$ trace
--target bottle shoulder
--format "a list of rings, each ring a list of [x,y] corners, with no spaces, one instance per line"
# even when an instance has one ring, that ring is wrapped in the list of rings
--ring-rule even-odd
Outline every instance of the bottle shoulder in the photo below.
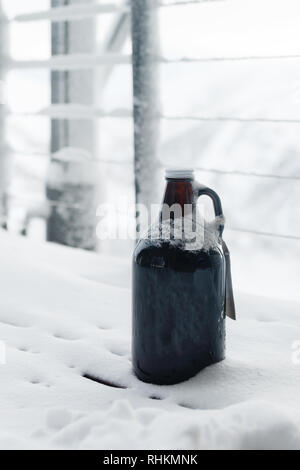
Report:
[[[222,246],[218,244],[213,247],[211,247],[207,250],[203,249],[187,249],[182,241],[173,241],[142,239],[138,243],[134,251],[133,260],[135,264],[146,267],[152,266],[157,267],[192,266],[197,267],[200,265],[204,267],[213,264],[223,263],[224,257]]]

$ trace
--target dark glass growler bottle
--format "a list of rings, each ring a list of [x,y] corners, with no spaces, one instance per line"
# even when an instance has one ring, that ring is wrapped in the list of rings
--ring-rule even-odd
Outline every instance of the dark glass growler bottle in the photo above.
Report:
[[[143,381],[158,384],[174,384],[185,380],[195,375],[202,369],[225,358],[225,289],[226,264],[222,247],[223,217],[221,202],[217,194],[210,189],[200,185],[194,181],[193,171],[189,170],[182,171],[170,170],[167,174],[167,183],[164,200],[164,204],[170,207],[176,204],[181,207],[183,217],[196,214],[196,202],[201,195],[207,195],[212,199],[216,215],[221,222],[217,229],[216,242],[188,249],[183,236],[178,240],[172,231],[170,240],[162,236],[163,212],[161,212],[158,233],[139,240],[134,253],[133,266],[133,366],[135,374]]]

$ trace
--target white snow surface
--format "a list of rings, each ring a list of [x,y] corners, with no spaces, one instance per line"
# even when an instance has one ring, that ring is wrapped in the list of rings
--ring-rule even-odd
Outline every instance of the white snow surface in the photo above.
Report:
[[[227,359],[222,363],[208,368],[187,382],[173,386],[157,386],[145,384],[137,380],[132,373],[130,346],[131,324],[130,260],[93,254],[48,244],[34,242],[0,233],[1,253],[0,340],[7,344],[7,364],[0,366],[1,387],[0,396],[0,449],[38,449],[42,448],[81,449],[300,449],[300,366],[292,363],[292,345],[300,339],[299,304],[237,293],[238,322],[227,321]],[[94,382],[82,375],[93,376],[103,383]],[[123,388],[110,387],[109,383]]]

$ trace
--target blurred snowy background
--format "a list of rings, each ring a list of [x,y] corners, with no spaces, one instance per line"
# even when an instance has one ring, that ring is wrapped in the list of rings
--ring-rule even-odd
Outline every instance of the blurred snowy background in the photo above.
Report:
[[[226,0],[159,9],[159,33],[162,56],[175,62],[160,65],[160,97],[163,116],[199,116],[204,120],[161,120],[159,158],[164,165],[181,165],[203,168],[197,172],[197,179],[215,189],[221,196],[227,221],[226,239],[232,253],[234,283],[238,290],[272,297],[299,300],[300,242],[299,200],[300,196],[300,122],[300,58],[299,48],[300,38],[299,20],[300,6],[298,0]],[[22,22],[17,20],[8,24],[9,56],[20,65],[8,70],[5,77],[5,98],[9,113],[5,117],[5,133],[2,137],[9,149],[10,175],[10,231],[18,232],[25,214],[29,207],[45,199],[45,183],[51,143],[51,124],[48,116],[35,114],[51,105],[51,73],[44,63],[51,58],[51,26],[48,20]],[[94,158],[108,162],[98,164],[100,202],[134,201],[133,136],[132,119],[115,118],[94,119],[92,150]],[[93,84],[93,105],[104,110],[132,109],[132,73],[130,64],[114,65],[107,80],[103,80],[103,68],[97,67],[95,71],[72,72],[76,85],[72,91],[72,103],[86,105],[84,88],[88,82]],[[34,11],[47,11],[50,7],[50,0],[2,0],[2,10],[9,19]],[[104,42],[115,19],[115,14],[95,15],[93,53],[101,54]],[[100,250],[127,257],[131,255],[132,245],[121,243],[112,245],[102,244]],[[81,27],[82,37],[77,37],[77,53],[91,53],[91,43],[85,38],[93,32]],[[28,234],[32,239],[43,239],[44,228],[41,221],[35,221]],[[86,121],[72,121],[74,139],[85,132]],[[130,29],[123,43],[120,53],[131,54]],[[225,58],[231,59],[195,62],[177,61],[182,58]],[[43,61],[42,67],[24,65],[23,61]],[[161,193],[165,181],[161,172]],[[268,233],[263,236],[246,231]],[[224,122],[223,118],[235,118]]]
[[[130,345],[131,305],[130,257],[134,246],[131,241],[100,242],[97,254],[46,243],[46,223],[41,218],[32,219],[26,237],[19,237],[27,212],[46,203],[46,184],[58,185],[60,173],[48,171],[52,153],[67,144],[78,149],[69,152],[80,159],[80,147],[91,154],[93,162],[86,160],[81,173],[82,181],[74,193],[89,196],[82,182],[97,181],[98,203],[133,203],[135,198],[133,120],[121,110],[133,111],[130,22],[122,20],[122,9],[114,9],[103,0],[0,0],[0,93],[6,105],[0,105],[0,197],[3,192],[4,175],[8,181],[8,233],[0,229],[1,251],[0,277],[2,288],[0,303],[1,344],[6,345],[6,365],[1,366],[0,448],[59,448],[108,449],[159,448],[300,449],[299,307],[300,243],[299,201],[300,193],[300,55],[299,0],[163,0],[169,7],[158,8],[159,26],[155,32],[160,41],[159,94],[161,116],[158,157],[160,182],[157,192],[162,195],[164,184],[163,166],[186,166],[196,168],[198,180],[216,190],[221,196],[227,221],[225,238],[231,250],[238,322],[228,321],[227,360],[172,388],[140,383],[132,372]],[[50,7],[68,4],[69,23],[49,21]],[[58,108],[51,105],[53,90],[56,97],[68,104]],[[118,55],[115,61],[104,64],[107,50]],[[63,58],[50,57],[52,48]],[[149,180],[154,182],[154,171],[149,171]],[[115,11],[100,14],[102,8]],[[113,5],[124,5],[116,0]]]

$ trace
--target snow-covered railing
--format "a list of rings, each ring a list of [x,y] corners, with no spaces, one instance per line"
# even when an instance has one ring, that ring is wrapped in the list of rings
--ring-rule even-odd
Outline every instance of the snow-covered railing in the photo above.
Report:
[[[256,61],[268,61],[285,60],[289,60],[300,59],[300,54],[287,54],[285,55],[257,55],[235,56],[228,57],[230,56],[200,57],[184,57],[174,58],[158,57],[157,61],[163,64],[176,64],[180,63],[189,64],[211,62],[223,62]]]
[[[296,118],[275,118],[255,117],[221,116],[212,116],[174,115],[163,115],[163,114],[158,117],[161,119],[169,121],[184,121],[207,122],[219,122],[223,123],[226,122],[249,123],[274,124],[300,124],[300,119]]]
[[[108,3],[89,5],[83,3],[78,5],[68,5],[49,9],[49,10],[33,12],[34,13],[23,14],[15,16],[13,20],[17,22],[27,22],[45,20],[59,22],[80,20],[92,17],[98,14],[108,14],[115,13],[130,12],[130,5],[127,3],[122,4]],[[169,2],[160,2],[157,6],[161,8],[167,7],[191,5],[198,5],[204,3],[226,1],[224,0],[177,0]]]
[[[65,71],[72,70],[78,70],[93,69],[98,66],[122,64],[131,64],[131,56],[129,55],[113,53],[108,53],[106,54],[97,55],[89,54],[70,54],[54,56],[47,60],[9,60],[5,63],[7,67],[13,69],[35,69],[46,68],[50,70],[61,70]]]
[[[54,104],[49,107],[41,109],[35,112],[17,112],[13,113],[14,116],[33,117],[35,116],[38,117],[44,116],[50,119],[75,120],[93,120],[97,118],[119,118],[132,118],[132,110],[123,108],[115,109],[110,111],[102,110],[91,106],[69,103],[71,104]]]
[[[37,203],[46,205],[45,207],[55,208],[70,209],[80,210],[83,207],[78,204],[73,204],[55,200],[47,199],[47,201],[38,201],[33,198],[24,197],[13,193],[9,193],[8,196],[9,199],[28,204],[33,204],[37,205]],[[269,237],[277,239],[282,239],[289,240],[300,241],[300,236],[297,236],[288,234],[284,234],[262,231],[255,230],[244,228],[233,227],[229,227],[226,229],[230,232],[235,232],[247,234],[264,237]],[[109,160],[105,163],[111,163]]]
[[[292,181],[300,181],[300,175],[282,175],[270,173],[264,173],[253,171],[230,170],[226,170],[217,168],[213,168],[201,166],[194,166],[195,171],[200,171],[205,173],[209,173],[222,175],[230,177],[231,176],[237,176],[249,178],[255,178],[270,179]],[[85,164],[97,165],[101,165],[132,166],[134,162],[133,158],[129,160],[115,159],[105,158],[100,158],[91,160]],[[22,156],[27,156],[28,152],[21,151],[18,149],[10,149],[11,153]],[[31,155],[50,158],[51,155],[49,153],[37,152],[30,152]],[[164,169],[165,166],[163,162],[158,161],[159,168]]]
[[[92,120],[97,118],[101,119],[106,118],[131,118],[133,114],[131,109],[119,108],[108,110],[101,109],[91,106],[76,104],[55,104],[49,107],[33,112],[15,112],[10,114],[17,116],[24,116],[37,117],[44,116],[53,119],[86,120]],[[168,115],[161,113],[151,114],[151,120],[180,121],[205,122],[224,123],[225,122],[238,123],[280,124],[300,124],[300,118],[272,118],[260,116],[211,116],[189,115]]]
[[[131,9],[127,4],[119,5],[114,3],[100,4],[87,4],[83,3],[78,5],[68,5],[49,9],[49,10],[35,12],[26,14],[18,15],[14,18],[14,21],[19,22],[27,22],[43,20],[48,20],[58,22],[63,22],[67,21],[80,20],[93,17],[98,14],[106,14],[120,12],[127,12]]]
[[[229,227],[228,230],[229,231],[242,233],[259,236],[265,237],[269,237],[277,239],[282,239],[300,241],[300,237],[292,235],[287,234],[271,233],[273,232],[260,231],[248,229],[241,228]]]
[[[157,6],[160,8],[172,7],[181,6],[198,5],[207,3],[218,2],[223,2],[227,0],[170,0],[168,1],[159,2]]]
[[[54,56],[48,60],[28,60],[6,61],[5,67],[24,69],[31,69],[44,68],[54,71],[65,71],[93,69],[97,67],[130,64],[135,60],[134,56],[117,53],[102,54],[70,54]],[[60,6],[45,11],[26,14],[15,17],[12,21],[23,22],[46,20],[59,23],[92,18],[97,14],[129,13],[131,9],[129,3],[119,4],[110,3],[96,4],[83,3],[85,4]],[[52,120],[88,120],[112,118],[132,118],[134,112],[130,109],[115,109],[108,111],[95,107],[72,104],[54,104],[49,107],[33,113],[15,114],[21,116],[43,116]],[[244,55],[232,57],[225,56],[205,57],[165,57],[157,55],[156,50],[152,49],[142,66],[152,73],[151,68],[161,64],[165,65],[178,63],[187,64],[211,62],[215,62],[295,60],[300,59],[300,54],[274,55]],[[152,130],[156,126],[155,122],[160,120],[171,121],[215,122],[223,123],[227,122],[273,124],[300,124],[300,118],[278,118],[253,116],[214,116],[192,115],[168,115],[152,110],[147,116]],[[283,181],[300,181],[300,175],[282,175],[252,171],[226,170],[215,168],[195,167],[199,171],[227,176],[236,176],[250,178],[269,178]],[[193,5],[222,0],[183,0],[164,2],[153,0],[152,6],[160,8]],[[258,231],[232,227],[232,231],[262,236],[292,240],[300,240],[298,236]],[[131,165],[137,167],[138,162],[133,159],[129,161],[121,161],[102,158],[98,160],[92,160],[86,163],[94,165]],[[142,80],[141,96],[153,98],[153,94],[151,90],[151,78],[147,80],[138,73],[137,80]],[[151,152],[145,149],[145,135],[141,135],[141,143],[140,150],[143,154],[147,151],[149,156],[152,152],[152,145],[150,141]],[[144,113],[145,109],[143,101],[136,100],[135,105]],[[140,32],[139,41],[144,33],[139,14],[135,22],[139,22]],[[21,200],[25,198],[10,194],[9,198]],[[49,205],[59,205],[59,202],[48,200]],[[157,160],[157,168],[161,168],[163,164]],[[146,164],[144,173],[149,173]],[[135,114],[140,115],[136,107]],[[141,128],[136,127],[140,133]],[[143,89],[144,85],[148,90]]]
[[[205,173],[209,173],[222,175],[230,177],[238,176],[248,178],[254,178],[271,179],[287,181],[300,181],[300,175],[281,175],[273,173],[268,173],[252,171],[230,170],[201,166],[194,166],[195,171],[200,171]],[[100,158],[95,159],[88,162],[86,164],[98,165],[127,166],[132,166],[134,163],[133,157],[127,160],[122,159]],[[16,148],[10,148],[9,151],[13,154],[26,157],[29,153]],[[45,157],[50,158],[51,155],[49,153],[34,151],[33,153],[31,150],[30,155],[41,157]],[[164,163],[158,160],[158,164],[161,169],[165,167]]]
[[[133,57],[129,54],[107,53],[105,54],[70,54],[54,56],[47,60],[12,60],[6,59],[5,64],[6,68],[15,69],[43,69],[68,71],[75,70],[80,70],[93,69],[105,65],[130,65]],[[184,57],[180,58],[152,57],[153,64],[159,64],[170,65],[179,63],[188,64],[212,62],[228,62],[251,61],[255,61],[296,60],[300,59],[300,54],[292,54],[288,55],[253,56],[219,57],[206,57],[192,58]]]
[[[227,176],[237,176],[255,178],[272,179],[292,181],[300,181],[300,175],[281,175],[269,173],[263,173],[251,171],[230,170],[226,170],[214,168],[200,167],[199,166],[195,167],[195,171],[201,171],[201,172],[217,174]]]

